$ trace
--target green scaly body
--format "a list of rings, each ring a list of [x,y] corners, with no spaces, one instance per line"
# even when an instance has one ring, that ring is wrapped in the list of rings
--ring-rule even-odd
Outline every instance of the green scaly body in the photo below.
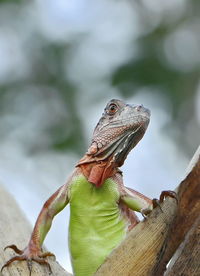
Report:
[[[117,185],[111,178],[107,179],[102,186],[98,188],[93,184],[88,182],[85,176],[79,175],[74,178],[71,183],[69,189],[70,214],[69,239],[69,243],[72,261],[73,269],[76,276],[89,276],[94,274],[98,268],[104,261],[105,259],[115,247],[119,245],[126,235],[127,223],[125,219],[121,214],[118,204],[120,197]]]

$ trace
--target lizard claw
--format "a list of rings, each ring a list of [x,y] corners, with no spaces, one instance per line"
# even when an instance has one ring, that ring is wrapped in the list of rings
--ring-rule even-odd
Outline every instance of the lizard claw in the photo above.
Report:
[[[4,249],[4,251],[9,248],[13,249],[17,254],[22,255],[23,253],[23,251],[19,249],[18,248],[16,245],[12,244],[13,245],[6,246]]]
[[[151,211],[157,207],[159,207],[162,213],[163,211],[161,207],[161,204],[164,200],[166,197],[170,197],[175,199],[178,205],[178,201],[177,194],[173,191],[167,190],[169,191],[162,191],[160,197],[159,201],[157,198],[152,199],[152,207],[141,209],[140,212],[145,219],[146,219],[146,218],[151,212]]]
[[[26,260],[25,256],[16,256],[14,257],[9,260],[2,266],[1,271],[2,272],[5,267],[9,266],[12,262],[17,261],[21,261]]]
[[[32,270],[32,265],[33,261],[39,264],[48,266],[49,274],[52,274],[52,272],[50,264],[44,258],[48,257],[49,256],[53,256],[55,259],[55,255],[54,254],[50,252],[46,252],[42,253],[40,249],[36,252],[32,251],[30,246],[24,249],[26,250],[20,250],[16,245],[12,244],[12,245],[7,246],[3,249],[5,250],[9,248],[13,249],[19,256],[16,256],[7,261],[3,266],[2,265],[1,272],[2,272],[4,268],[9,266],[12,262],[17,261],[26,261],[28,268],[29,272],[29,276],[31,276]]]
[[[53,253],[49,252],[45,252],[41,254],[40,255],[41,258],[45,258],[49,256],[55,257],[53,258],[56,259],[55,255]]]
[[[162,212],[163,212],[160,204],[161,202],[161,201],[155,198],[153,200],[152,198],[153,209],[157,207],[159,207]]]
[[[38,264],[45,265],[47,266],[49,270],[49,274],[52,274],[52,272],[50,264],[45,260],[39,257],[32,259],[34,261],[38,263]]]
[[[170,197],[175,199],[178,205],[178,198],[176,192],[169,190],[165,191],[162,191],[160,196],[160,200],[158,200],[162,203],[166,197]]]
[[[153,210],[150,208],[143,208],[143,210],[142,208],[140,212],[141,214],[144,218],[145,220],[147,217],[151,212]]]
[[[153,209],[157,207],[159,207],[162,212],[162,210],[161,205],[160,205],[164,200],[166,197],[170,197],[175,199],[178,205],[178,201],[177,194],[173,191],[168,190],[166,191],[162,191],[160,197],[160,199],[159,200],[154,198],[152,201],[153,207]]]
[[[32,270],[32,260],[26,260],[28,269],[29,271],[29,276],[31,276]]]

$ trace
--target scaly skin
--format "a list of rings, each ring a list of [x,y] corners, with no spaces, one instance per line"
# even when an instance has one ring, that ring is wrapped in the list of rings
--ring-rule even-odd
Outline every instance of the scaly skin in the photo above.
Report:
[[[27,247],[23,250],[19,250],[14,244],[5,248],[12,248],[18,255],[8,261],[2,268],[2,270],[16,260],[26,260],[31,274],[32,262],[33,261],[46,265],[51,269],[45,258],[53,254],[49,252],[43,253],[41,248],[44,240],[51,226],[54,216],[58,213],[69,203],[70,209],[69,244],[73,269],[75,276],[90,276],[94,274],[114,248],[118,246],[125,237],[128,231],[134,227],[139,221],[137,217],[133,211],[141,212],[144,215],[149,214],[153,208],[157,206],[158,201],[152,200],[137,192],[123,185],[123,181],[122,174],[118,167],[122,166],[129,152],[139,141],[143,137],[149,122],[150,112],[142,106],[134,106],[128,105],[119,100],[111,100],[107,105],[101,118],[95,129],[91,145],[85,155],[78,163],[74,171],[66,184],[59,188],[45,203],[38,217],[29,242]],[[161,194],[161,202],[166,195],[176,198],[174,192],[168,191]]]

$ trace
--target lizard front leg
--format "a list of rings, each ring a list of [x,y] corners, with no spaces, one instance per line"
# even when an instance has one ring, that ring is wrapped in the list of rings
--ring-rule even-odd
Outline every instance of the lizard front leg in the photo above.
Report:
[[[154,198],[154,199],[151,200],[151,199],[136,191],[130,188],[124,187],[121,199],[128,207],[135,211],[137,211],[141,213],[144,217],[149,214],[150,214],[152,210],[158,206],[161,208],[160,205],[160,203],[162,203],[166,197],[170,197],[175,199],[177,202],[178,204],[178,201],[176,193],[173,191],[162,191],[160,196],[159,200]]]
[[[48,266],[50,274],[51,272],[51,268],[49,264],[45,259],[48,256],[55,256],[49,252],[43,252],[41,247],[46,236],[51,226],[54,216],[58,213],[67,205],[68,201],[68,188],[69,184],[67,183],[61,187],[45,202],[36,222],[28,245],[24,250],[20,250],[17,246],[13,244],[6,247],[5,249],[10,248],[14,250],[18,255],[14,257],[7,261],[1,269],[1,271],[6,267],[8,267],[12,262],[17,261],[21,261],[26,260],[31,276],[32,264],[33,261],[38,263],[44,265]]]

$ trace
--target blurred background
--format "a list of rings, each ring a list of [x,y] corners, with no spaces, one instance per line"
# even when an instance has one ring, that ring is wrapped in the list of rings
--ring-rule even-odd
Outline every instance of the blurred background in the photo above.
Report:
[[[90,141],[94,127],[101,115],[108,100],[115,98],[122,99],[128,103],[141,104],[151,109],[151,122],[144,138],[128,157],[123,167],[125,184],[151,197],[158,197],[161,190],[174,189],[183,176],[188,163],[196,149],[200,140],[200,1],[196,0],[117,0],[99,0],[95,1],[83,0],[68,1],[64,0],[20,0],[16,1],[0,0],[0,182],[12,193],[33,225],[45,200],[60,186],[64,183],[76,163],[86,151]],[[65,208],[56,218],[45,244],[49,250],[55,253],[59,262],[69,271],[71,271],[69,254],[67,248],[67,233],[69,208]]]

